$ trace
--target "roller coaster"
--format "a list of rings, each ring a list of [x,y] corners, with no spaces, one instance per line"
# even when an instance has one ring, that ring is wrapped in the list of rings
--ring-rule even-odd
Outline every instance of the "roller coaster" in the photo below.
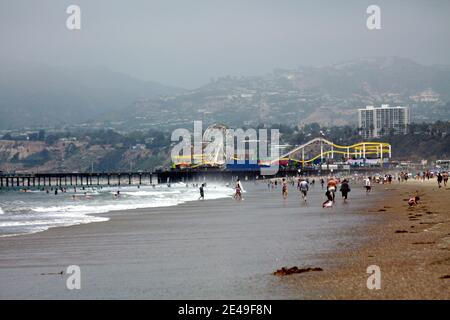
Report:
[[[274,160],[270,160],[268,164],[272,164],[277,161],[284,160],[292,161],[303,164],[311,163],[319,159],[321,163],[325,158],[334,159],[336,154],[342,154],[347,160],[352,158],[359,159],[366,159],[368,155],[376,155],[376,158],[379,158],[381,163],[383,162],[383,158],[386,153],[387,157],[384,158],[391,158],[392,154],[392,148],[389,143],[381,142],[362,142],[347,146],[338,145],[324,138],[315,138],[302,145],[298,146]],[[320,152],[312,157],[310,153],[305,152],[306,148],[315,144],[319,144],[320,148]],[[294,157],[299,153],[301,153],[299,158]],[[326,146],[330,148],[329,150],[325,150]]]
[[[380,164],[382,164],[386,158],[388,159],[392,157],[392,148],[390,144],[385,142],[361,142],[347,146],[338,145],[324,138],[315,138],[284,153],[281,156],[264,159],[258,158],[257,164],[263,166],[267,166],[276,164],[287,165],[290,163],[296,163],[302,166],[333,161],[338,161],[339,157],[345,161],[361,159],[361,160],[372,159]],[[221,149],[209,154],[196,154],[181,156],[177,156],[177,165],[192,168],[203,166],[220,167],[232,162],[239,160],[236,156],[226,160]],[[186,162],[181,159],[188,159]],[[194,160],[193,165],[191,160]]]

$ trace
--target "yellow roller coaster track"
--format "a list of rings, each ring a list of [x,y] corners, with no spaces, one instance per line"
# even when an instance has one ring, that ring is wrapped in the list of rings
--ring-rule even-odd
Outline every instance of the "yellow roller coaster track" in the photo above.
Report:
[[[390,158],[391,152],[391,146],[389,143],[381,142],[366,142],[366,141],[347,146],[344,146],[336,144],[323,138],[316,138],[311,140],[306,143],[301,145],[286,153],[277,159],[269,161],[270,165],[271,164],[279,160],[289,160],[302,163],[307,163],[312,162],[317,159],[329,154],[334,155],[334,154],[355,155],[363,157],[370,154],[375,154],[379,155],[383,158],[383,154],[387,153]],[[289,156],[299,151],[303,151],[306,147],[316,142],[320,142],[321,146],[321,150],[324,143],[332,147],[333,149],[327,151],[323,151],[315,157],[306,160],[304,159],[298,159],[292,158]],[[343,149],[347,151],[334,150],[335,147],[337,149]],[[351,148],[355,151],[350,151]]]
[[[281,160],[288,160],[303,164],[312,162],[327,155],[341,154],[349,156],[353,155],[359,156],[364,159],[366,155],[378,155],[382,158],[384,154],[388,154],[389,158],[391,155],[391,146],[389,143],[381,142],[361,142],[348,146],[344,146],[336,144],[323,138],[315,138],[306,143],[299,146],[277,158],[259,162],[263,164],[269,165]],[[322,147],[323,143],[333,148],[332,150],[323,151],[314,157],[309,159],[301,159],[291,158],[290,155],[303,150],[308,146],[316,142],[320,142]],[[188,163],[183,163],[193,169],[202,165],[216,165],[218,161],[206,161],[203,159],[207,156],[203,154],[196,154],[192,155],[176,156],[177,159],[189,159]],[[190,165],[190,159],[201,159],[201,163],[197,163],[193,165]],[[241,160],[236,157],[232,157],[233,160]],[[336,150],[334,148],[339,149],[343,149],[346,151]],[[350,151],[351,148],[355,151]]]

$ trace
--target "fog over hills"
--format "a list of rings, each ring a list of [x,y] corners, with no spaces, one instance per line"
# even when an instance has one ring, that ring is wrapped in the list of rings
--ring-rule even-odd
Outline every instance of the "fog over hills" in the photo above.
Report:
[[[155,82],[142,81],[121,73],[114,72],[102,67],[93,68],[81,67],[56,67],[36,64],[10,63],[2,62],[0,77],[0,128],[9,129],[28,127],[51,126],[101,120],[113,113],[124,108],[137,99],[177,93],[183,91],[183,89],[168,86]]]
[[[295,69],[278,69],[262,76],[220,77],[197,89],[189,91],[152,82],[145,82],[120,73],[113,72],[105,68],[63,68],[35,65],[23,65],[11,64],[3,66],[0,76],[0,128],[13,128],[46,126],[110,120],[115,121],[124,121],[135,128],[177,126],[190,123],[194,120],[203,120],[208,123],[223,122],[232,125],[256,125],[260,123],[286,123],[297,124],[313,122],[330,125],[356,123],[356,108],[368,105],[379,105],[383,103],[411,106],[414,121],[450,120],[450,66],[425,66],[408,59],[392,57],[377,58],[363,58],[329,66],[315,67],[299,67]]]

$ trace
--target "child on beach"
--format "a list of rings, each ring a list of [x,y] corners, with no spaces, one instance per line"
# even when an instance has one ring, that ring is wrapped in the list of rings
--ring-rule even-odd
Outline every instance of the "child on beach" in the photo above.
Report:
[[[416,196],[409,199],[408,203],[410,207],[414,206],[419,204],[420,197],[417,195]]]

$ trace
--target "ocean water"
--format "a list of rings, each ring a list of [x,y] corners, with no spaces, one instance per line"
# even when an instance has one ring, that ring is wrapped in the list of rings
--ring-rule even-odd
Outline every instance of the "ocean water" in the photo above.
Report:
[[[293,299],[319,297],[324,293],[299,287],[299,277],[275,277],[272,273],[282,267],[320,267],[327,270],[338,265],[343,261],[330,259],[338,251],[350,252],[361,244],[379,241],[378,235],[364,232],[366,226],[384,220],[378,213],[367,210],[378,207],[386,192],[380,192],[381,186],[374,186],[373,192],[367,195],[361,182],[352,182],[349,202],[344,202],[338,192],[336,202],[331,208],[322,208],[325,190],[319,184],[311,187],[307,202],[303,201],[297,189],[289,184],[289,198],[283,199],[280,187],[270,190],[265,182],[259,183],[244,180],[244,200],[238,201],[231,198],[233,190],[222,185],[213,186],[208,183],[205,193],[207,199],[218,199],[211,201],[198,201],[198,188],[187,188],[183,185],[135,188],[121,188],[121,198],[114,197],[115,189],[89,190],[90,198],[71,199],[73,192],[56,196],[39,192],[30,193],[8,192],[0,194],[1,207],[4,212],[0,217],[0,229],[3,234],[34,232],[62,225],[106,220],[108,215],[101,213],[110,210],[157,206],[172,206],[182,202],[194,201],[185,206],[147,210],[138,216],[131,214],[130,218],[101,223],[86,237],[70,228],[59,234],[25,238],[5,237],[0,239],[2,258],[0,262],[0,299],[254,299]],[[37,275],[59,272],[74,264],[82,267],[82,290],[66,290],[66,275],[53,277]],[[361,285],[365,286],[365,268],[361,270]],[[125,215],[131,212],[119,211],[118,215]]]
[[[65,193],[60,192],[56,195],[52,192],[39,191],[37,190],[25,192],[19,191],[8,191],[0,193],[0,237],[11,236],[23,234],[41,232],[53,227],[69,226],[73,225],[109,221],[108,217],[101,215],[107,212],[156,207],[174,206],[189,201],[196,201],[199,196],[199,189],[191,185],[181,184],[172,184],[170,187],[166,185],[148,186],[106,187],[85,188],[86,190],[69,188]],[[205,188],[206,199],[218,199],[232,196],[234,190],[223,184],[208,184]],[[120,191],[120,195],[116,196],[117,191]]]

